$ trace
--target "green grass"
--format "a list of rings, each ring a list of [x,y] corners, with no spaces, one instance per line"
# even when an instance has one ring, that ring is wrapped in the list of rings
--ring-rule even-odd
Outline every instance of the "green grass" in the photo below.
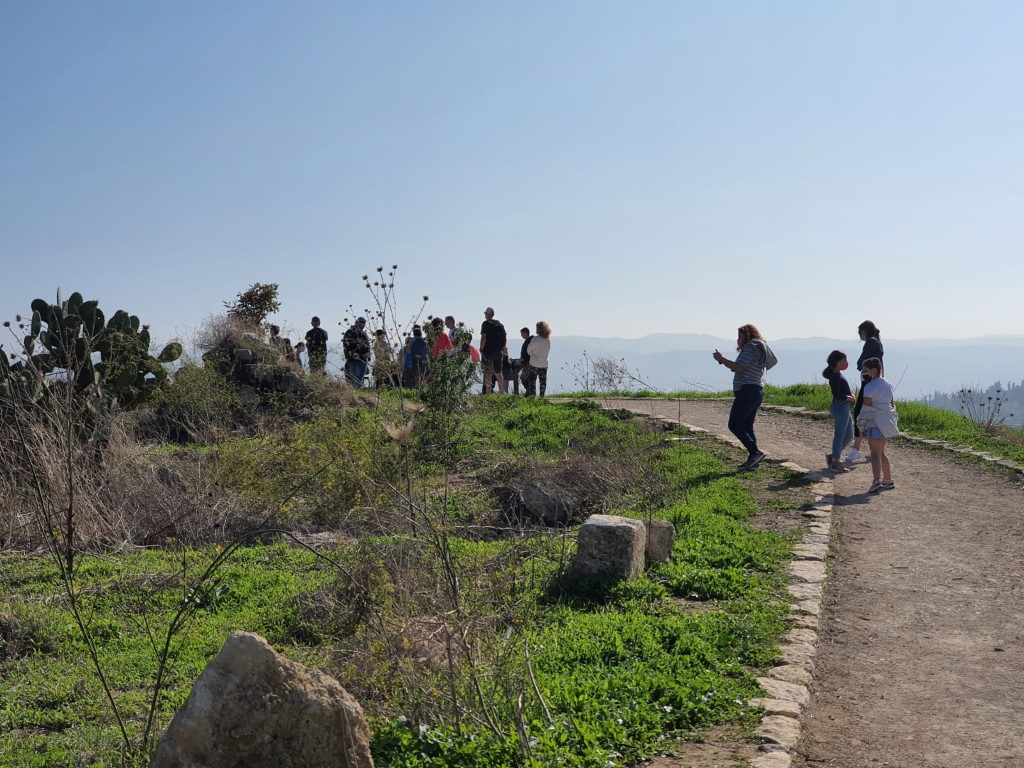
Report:
[[[0,602],[0,618],[6,627],[0,649],[4,694],[0,715],[0,764],[23,766],[96,766],[117,764],[118,733],[65,600],[56,598],[58,577],[54,563],[47,557],[7,556],[0,559],[0,585],[5,596]],[[146,552],[120,557],[85,557],[79,573],[80,597],[104,667],[124,711],[130,736],[139,738],[156,667],[147,626],[157,638],[182,600],[182,567],[198,573],[215,551]],[[205,603],[178,650],[165,696],[159,705],[165,721],[183,702],[190,686],[233,629],[258,631],[283,652],[304,658],[293,646],[293,636],[299,620],[298,597],[323,585],[331,576],[307,551],[279,544],[243,549],[202,592]],[[45,627],[45,643],[25,643],[25,634],[38,634]],[[34,617],[32,624],[10,619],[28,614]],[[162,581],[168,588],[153,590]]]
[[[716,454],[693,443],[668,443],[592,406],[495,397],[477,402],[461,428],[466,453],[554,463],[573,445],[629,450],[650,459],[646,466],[661,492],[625,494],[610,513],[672,520],[678,532],[672,561],[615,588],[571,586],[561,575],[567,564],[566,538],[558,532],[480,541],[459,538],[459,527],[473,509],[454,510],[455,527],[439,540],[397,534],[364,538],[331,553],[345,568],[342,572],[305,550],[281,543],[241,548],[212,580],[191,594],[185,585],[220,551],[214,548],[86,556],[78,575],[79,594],[133,738],[139,735],[156,666],[150,644],[188,593],[202,603],[175,657],[167,689],[159,704],[161,726],[183,702],[193,681],[233,629],[259,632],[286,656],[330,671],[360,698],[370,718],[377,766],[397,768],[456,766],[610,766],[630,764],[673,747],[679,737],[723,722],[750,726],[756,714],[742,703],[757,693],[755,674],[775,660],[786,607],[782,594],[789,545],[782,537],[750,526],[757,509],[746,484]],[[0,557],[0,673],[5,685],[0,710],[0,764],[32,766],[119,766],[118,733],[60,590],[54,565],[45,556]],[[230,446],[228,454],[246,468],[255,495],[269,501],[279,492],[263,458],[281,463],[290,474],[306,454],[351,444],[345,425],[362,426],[360,416],[323,423],[313,422],[267,449],[267,438]],[[444,662],[427,669],[415,660],[427,640],[409,629],[423,616],[446,608],[443,553],[458,576],[462,619],[448,611],[445,621],[472,629],[475,665],[458,660],[455,679]]]

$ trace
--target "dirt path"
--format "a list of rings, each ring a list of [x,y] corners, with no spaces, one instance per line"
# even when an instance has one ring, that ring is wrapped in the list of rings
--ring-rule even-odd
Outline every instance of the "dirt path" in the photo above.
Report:
[[[896,490],[872,496],[865,493],[871,481],[870,466],[862,463],[836,479],[835,540],[810,706],[803,714],[804,737],[799,750],[807,767],[858,768],[876,765],[898,768],[1024,768],[1024,484],[1019,476],[987,468],[952,455],[903,444],[889,447]],[[831,423],[764,411],[755,423],[760,445],[771,459],[788,459],[806,467],[821,467],[831,441]],[[675,418],[718,434],[727,434],[728,402],[631,400],[608,403],[650,415]]]

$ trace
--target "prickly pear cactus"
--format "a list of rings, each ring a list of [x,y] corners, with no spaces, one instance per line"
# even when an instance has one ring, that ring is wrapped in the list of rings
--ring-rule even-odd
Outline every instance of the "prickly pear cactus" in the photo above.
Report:
[[[107,403],[130,408],[142,403],[153,390],[168,378],[164,365],[180,358],[183,349],[178,342],[169,343],[157,356],[150,354],[150,332],[138,317],[118,309],[108,321],[95,300],[87,301],[76,291],[64,301],[58,289],[56,304],[38,298],[31,303],[32,315],[22,346],[23,355],[11,363],[4,354],[0,369],[0,397],[27,399],[34,403],[44,398],[49,390],[47,375],[57,371],[64,372],[55,380],[71,384],[77,394],[99,399]]]

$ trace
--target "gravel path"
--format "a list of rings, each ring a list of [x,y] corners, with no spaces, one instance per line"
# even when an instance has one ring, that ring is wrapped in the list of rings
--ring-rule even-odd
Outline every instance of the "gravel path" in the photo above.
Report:
[[[804,735],[799,751],[806,767],[857,768],[876,765],[898,768],[1024,768],[1024,485],[1020,476],[989,468],[949,453],[905,445],[889,445],[896,490],[869,496],[870,466],[859,462],[852,472],[835,477],[835,539],[810,705],[802,716]],[[831,441],[831,422],[761,411],[755,427],[761,447],[771,459],[791,460],[805,467],[821,467]],[[673,418],[726,436],[729,402],[708,401],[624,400],[605,403],[656,416]]]

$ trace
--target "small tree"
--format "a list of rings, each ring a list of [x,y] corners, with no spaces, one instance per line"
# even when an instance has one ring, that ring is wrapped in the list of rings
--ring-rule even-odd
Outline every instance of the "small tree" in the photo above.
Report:
[[[225,301],[224,305],[230,317],[237,318],[254,327],[259,327],[269,315],[277,311],[280,307],[278,296],[279,285],[275,283],[268,284],[254,283],[245,291],[239,293],[235,301]]]

